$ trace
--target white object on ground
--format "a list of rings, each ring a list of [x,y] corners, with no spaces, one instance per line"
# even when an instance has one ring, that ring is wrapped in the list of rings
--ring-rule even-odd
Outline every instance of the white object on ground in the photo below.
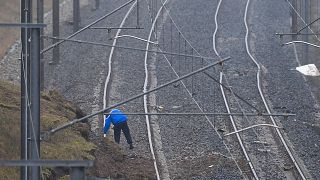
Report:
[[[307,65],[296,67],[296,70],[303,74],[307,76],[320,76],[320,75],[319,71],[315,65],[316,64],[307,64]]]

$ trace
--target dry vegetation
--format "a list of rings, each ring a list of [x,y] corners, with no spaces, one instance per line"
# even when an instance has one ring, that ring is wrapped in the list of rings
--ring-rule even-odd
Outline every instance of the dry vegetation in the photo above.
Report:
[[[0,136],[0,159],[19,159],[20,157],[20,88],[9,83],[0,81],[0,127],[1,131]],[[83,136],[87,134],[89,130],[89,125],[82,123],[73,128],[66,129],[53,136],[47,141],[41,142],[41,157],[44,159],[60,159],[67,160],[94,159],[93,152],[95,150],[96,146],[86,140]],[[41,105],[41,131],[44,131],[62,124],[65,123],[82,113],[74,105],[67,101],[55,91],[51,91],[42,94]],[[19,179],[19,168],[0,168],[0,179]],[[48,177],[52,175],[52,169],[43,169],[44,175]]]

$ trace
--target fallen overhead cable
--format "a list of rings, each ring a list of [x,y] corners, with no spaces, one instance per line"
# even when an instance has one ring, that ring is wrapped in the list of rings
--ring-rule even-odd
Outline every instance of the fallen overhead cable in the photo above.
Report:
[[[118,29],[145,29],[142,27],[90,27],[90,29],[100,29],[104,30],[105,29],[109,30]]]
[[[131,0],[123,4],[122,5],[111,12],[107,14],[106,14],[95,21],[84,27],[72,34],[65,39],[63,39],[60,41],[42,50],[41,53],[42,54],[57,46],[66,41],[66,39],[69,39],[73,37],[87,29],[88,29],[102,20],[113,14],[121,9],[125,7],[136,0]]]
[[[234,92],[229,88],[223,84],[221,83],[216,79],[209,74],[205,72],[203,73],[220,85],[227,90],[232,93],[241,100],[254,109],[258,112],[262,112],[261,111],[247,101],[240,96]]]
[[[128,112],[128,113],[123,112],[123,114],[128,115],[149,115],[166,116],[282,116],[284,117],[295,116],[295,114],[281,113],[270,113],[272,114],[266,113],[260,113],[262,114],[256,113],[219,113],[132,113]],[[110,113],[103,113],[106,115],[110,115]]]
[[[224,136],[228,136],[234,134],[236,134],[243,131],[257,127],[262,126],[266,126],[280,129],[281,127],[275,125],[269,124],[255,124],[257,125],[253,125],[239,130],[225,134]]]
[[[226,61],[230,59],[230,57],[229,57],[227,58],[226,58],[216,62],[204,67],[185,75],[180,77],[176,79],[159,86],[143,93],[141,93],[121,102],[115,104],[91,114],[78,119],[73,120],[67,123],[56,128],[50,130],[41,134],[41,136],[40,140],[46,139],[47,138],[58,131],[62,130],[77,123],[82,122],[88,119],[97,115],[102,114],[111,109],[129,102],[141,97],[145,95],[163,88],[189,77],[195,74],[199,73],[208,69],[214,66]]]
[[[288,42],[284,44],[283,45],[283,46],[286,45],[297,43],[307,44],[308,45],[318,48],[320,48],[320,46],[318,45],[303,41],[290,41],[292,42]]]
[[[185,54],[181,54],[172,52],[159,51],[153,50],[149,50],[137,48],[125,46],[112,45],[110,44],[87,41],[79,40],[72,39],[62,38],[47,36],[41,36],[43,37],[52,39],[56,39],[61,40],[73,42],[83,44],[87,44],[99,46],[113,47],[125,49],[141,51],[146,52],[144,51],[150,52],[162,54],[174,55],[178,56],[191,57],[204,59],[208,59],[213,60],[217,58],[210,57],[198,56]]]

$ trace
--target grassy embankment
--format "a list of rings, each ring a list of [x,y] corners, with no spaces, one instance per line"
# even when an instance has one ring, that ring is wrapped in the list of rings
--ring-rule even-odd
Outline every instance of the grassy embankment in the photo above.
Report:
[[[9,83],[0,81],[0,159],[20,159],[20,88]],[[88,132],[89,128],[87,124],[82,123],[72,128],[68,128],[54,135],[47,141],[41,142],[41,158],[46,159],[80,160],[81,159],[94,159],[92,152],[95,148],[95,145],[87,141],[84,137]],[[81,114],[79,110],[72,104],[64,99],[56,91],[50,91],[42,94],[41,101],[41,131],[44,131],[67,122],[71,119],[75,118],[77,114]],[[0,168],[0,179],[19,179],[19,168]],[[42,171],[47,178],[52,174],[52,169],[44,168]]]

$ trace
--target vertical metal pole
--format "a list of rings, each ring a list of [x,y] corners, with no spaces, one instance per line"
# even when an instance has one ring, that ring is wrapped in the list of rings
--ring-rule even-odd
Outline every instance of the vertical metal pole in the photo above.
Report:
[[[180,53],[181,47],[180,46],[181,42],[180,44],[181,35],[179,31],[178,33],[178,52],[179,56],[178,57],[178,75],[181,76],[181,62],[179,61],[181,61],[180,57],[182,57],[180,55],[181,51]]]
[[[31,37],[31,31],[30,29],[26,29],[26,50],[25,48],[26,52],[25,67],[24,65],[25,71],[25,76],[24,76],[26,80],[25,81],[26,87],[25,91],[26,99],[26,109],[27,125],[26,129],[27,139],[27,159],[30,159],[31,146],[30,145],[30,140],[29,140],[31,136],[30,129],[30,114],[29,107],[31,94],[30,93],[30,82],[31,76],[30,78],[30,73],[31,49],[31,45],[30,41]],[[25,0],[26,5],[25,5],[26,19],[25,23],[32,23],[32,0]],[[28,175],[27,179],[31,179],[30,174],[30,167],[27,168],[28,174]]]
[[[193,48],[191,53],[192,57],[192,61],[191,72],[195,71],[194,70],[194,59],[193,54],[194,56],[194,51]],[[194,94],[194,76],[192,76],[192,80],[191,81],[192,86],[191,93],[193,97]]]
[[[43,23],[44,21],[44,7],[43,0],[37,0],[37,23]],[[43,90],[44,90],[44,69],[43,54],[41,54],[40,57],[41,61],[40,62],[40,89]],[[42,50],[44,46],[44,42],[43,38],[41,38],[40,41],[40,51]],[[43,34],[43,29],[40,29],[40,35],[42,36]]]
[[[95,8],[98,9],[99,9],[100,5],[100,0],[95,0]]]
[[[31,159],[34,160],[40,159],[40,28],[35,28],[31,29],[31,46],[32,44],[31,53],[31,116],[32,114],[31,125],[32,129],[30,130],[32,135],[31,144]],[[36,166],[32,166],[34,167],[31,167],[31,179],[34,180],[40,180],[40,167]]]
[[[53,11],[52,15],[53,14],[52,18],[53,20],[53,37],[59,37],[59,0],[52,0]],[[53,51],[52,62],[49,64],[58,64],[60,60],[60,54],[59,50],[60,50],[59,46],[55,46],[53,49]],[[58,42],[60,40],[54,39],[53,39],[52,43],[54,44]]]
[[[85,180],[85,168],[83,167],[72,167],[71,170],[71,180]]]
[[[305,0],[305,1],[304,11],[305,9],[304,14],[306,24],[309,24],[310,20],[309,22],[309,0]],[[304,45],[304,60],[307,64],[309,60],[307,59],[309,59],[308,56],[308,47],[309,47],[308,45]],[[308,42],[308,35],[305,35],[304,37],[304,41],[307,42]],[[308,28],[305,28],[305,33],[308,34],[309,30]]]
[[[22,46],[21,55],[21,106],[21,150],[20,148],[21,154],[21,160],[27,160],[28,156],[27,145],[27,117],[27,113],[26,106],[27,108],[26,94],[25,71],[27,55],[26,51],[27,47],[27,31],[25,28],[21,28],[21,42]],[[26,5],[24,0],[21,0],[21,23],[26,23]],[[28,176],[27,166],[22,166],[20,169],[20,180],[27,180]]]
[[[162,34],[161,32],[162,36],[163,47],[161,48],[165,49],[163,50],[166,51],[165,48],[165,42],[164,38],[165,40],[164,35],[165,37],[164,30],[165,26],[164,17],[164,9],[161,10],[162,16],[162,22],[161,20],[162,26]]]
[[[185,55],[184,60],[184,68],[185,74],[188,73],[187,70],[187,58]],[[187,44],[185,39],[184,47],[184,51],[185,49],[184,53],[187,54],[187,46],[186,48]],[[187,79],[186,80],[187,82]]]
[[[170,22],[170,35],[171,33],[170,42],[170,52],[172,53],[173,52],[172,47],[173,42],[172,29],[172,25],[173,23],[171,19]],[[174,55],[171,55],[170,58],[170,65],[173,66],[173,60],[172,62],[173,57],[172,56]]]
[[[292,24],[291,31],[292,33],[296,33],[298,31],[297,28],[298,24],[297,26],[297,15],[295,11],[293,10],[296,9],[297,9],[297,0],[292,0],[292,4],[294,9],[291,10],[292,16]],[[292,39],[293,41],[297,40],[297,35],[292,35]]]
[[[158,5],[157,0],[155,0],[155,16],[157,16],[158,9],[157,5],[157,3]],[[156,35],[158,23],[158,20],[156,20],[155,26],[154,30]]]
[[[137,0],[137,28],[140,28],[139,19],[139,0]]]
[[[75,32],[79,30],[80,18],[80,7],[79,0],[73,0],[73,31]]]
[[[153,0],[151,0],[151,12],[152,22],[153,24],[154,18],[154,8],[153,10],[154,6],[153,8],[154,4],[153,6]]]

